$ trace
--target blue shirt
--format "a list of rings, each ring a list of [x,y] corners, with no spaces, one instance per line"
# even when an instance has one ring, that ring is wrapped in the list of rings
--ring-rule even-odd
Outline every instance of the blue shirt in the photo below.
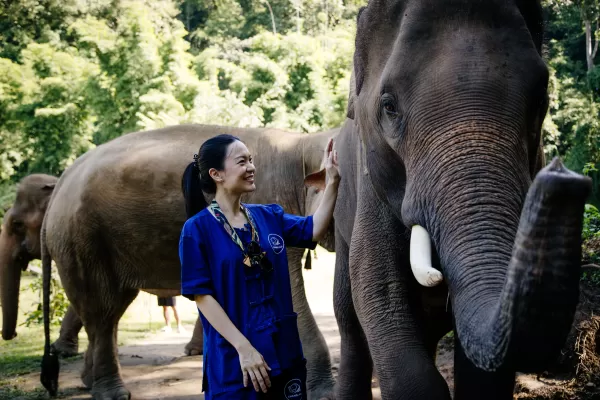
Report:
[[[258,205],[244,204],[255,222],[261,247],[273,265],[273,272],[262,272],[260,267],[248,267],[243,264],[243,255],[240,249],[221,225],[206,208],[186,221],[182,230],[179,247],[181,266],[181,294],[193,301],[195,295],[210,294],[217,300],[233,323],[263,357],[271,369],[270,376],[276,376],[304,358],[297,325],[297,315],[293,309],[291,288],[286,251],[286,246],[314,249],[312,216],[304,217],[286,214],[280,205]],[[244,389],[238,353],[232,345],[210,325],[200,312],[204,333],[204,391],[212,395]],[[249,242],[251,238],[249,231],[236,229],[243,243]]]

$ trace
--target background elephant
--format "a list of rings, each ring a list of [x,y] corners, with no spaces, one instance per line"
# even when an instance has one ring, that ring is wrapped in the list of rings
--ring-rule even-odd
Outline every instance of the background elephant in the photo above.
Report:
[[[34,174],[23,179],[17,186],[16,197],[14,204],[5,214],[0,235],[0,303],[2,307],[2,336],[4,340],[13,339],[16,335],[16,328],[18,309],[21,272],[26,269],[31,260],[41,258],[40,249],[40,232],[42,223],[51,193],[58,179],[50,175]]]
[[[162,295],[179,294],[180,280],[178,252],[179,232],[186,218],[180,186],[182,172],[204,140],[219,133],[230,133],[240,137],[256,156],[258,190],[244,201],[261,203],[278,202],[289,212],[301,214],[313,213],[321,197],[318,188],[304,186],[304,177],[312,173],[319,180],[324,149],[328,139],[336,135],[337,130],[314,134],[296,134],[275,130],[245,129],[192,125],[129,134],[102,145],[80,157],[63,174],[55,188],[42,230],[42,248],[47,245],[47,252],[42,253],[44,273],[48,272],[50,257],[55,260],[67,295],[86,329],[90,343],[86,352],[82,379],[97,398],[116,399],[129,397],[119,375],[116,351],[116,328],[119,318],[140,290]],[[301,269],[302,250],[290,249],[289,258],[295,308],[299,315],[299,329],[309,368],[308,386],[311,398],[326,398],[331,395],[333,384],[329,354],[324,339],[315,322],[305,297]],[[320,243],[331,251],[333,242],[330,236]],[[57,384],[47,382],[47,371],[43,366],[42,381],[50,387]],[[196,326],[195,337],[202,339],[201,325]]]
[[[557,159],[544,168],[540,129],[547,110],[548,71],[541,56],[543,18],[539,1],[527,0],[371,0],[358,16],[351,92],[347,119],[337,139],[342,179],[336,209],[336,262],[334,306],[341,336],[341,361],[336,389],[337,399],[370,399],[372,369],[377,370],[383,399],[450,399],[449,389],[433,362],[438,339],[453,328],[455,335],[455,399],[512,399],[516,371],[541,371],[556,358],[570,328],[578,299],[583,207],[590,190],[590,180],[565,169]],[[425,267],[443,272],[444,283],[430,288],[419,285],[411,270]]]

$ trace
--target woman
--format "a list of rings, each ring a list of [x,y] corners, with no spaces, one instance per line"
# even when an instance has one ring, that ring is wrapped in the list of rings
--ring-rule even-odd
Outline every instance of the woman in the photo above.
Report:
[[[188,217],[181,234],[179,249],[181,263],[182,295],[196,302],[204,329],[204,370],[203,389],[206,399],[274,399],[297,400],[306,399],[306,368],[297,326],[297,316],[293,309],[286,251],[286,246],[314,249],[318,240],[323,236],[332,217],[340,178],[332,140],[328,143],[326,172],[328,183],[319,207],[313,216],[303,217],[286,214],[280,205],[241,204],[242,195],[256,190],[254,181],[255,173],[252,157],[244,143],[234,136],[220,135],[206,141],[184,173],[182,184]],[[215,194],[215,200],[208,205],[201,191]],[[254,390],[247,384],[251,381]]]

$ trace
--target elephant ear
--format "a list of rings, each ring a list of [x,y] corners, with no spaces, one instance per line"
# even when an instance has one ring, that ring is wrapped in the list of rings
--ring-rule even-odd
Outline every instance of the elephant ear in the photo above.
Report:
[[[325,169],[321,169],[321,170],[311,174],[307,175],[304,179],[304,184],[307,186],[311,186],[319,190],[324,190],[326,185],[326,173]]]
[[[537,51],[541,56],[542,50],[544,38],[544,24],[543,9],[540,1],[533,0],[517,0],[517,5],[526,23],[536,47]]]
[[[358,28],[360,25],[360,18],[366,8],[367,7],[361,7],[358,12],[357,19],[357,33],[355,41],[355,50],[353,58],[353,68],[350,80],[349,96],[348,101],[347,118],[354,120],[355,114],[355,109],[354,111],[356,97],[360,94],[364,80],[366,65],[366,53],[361,49],[364,49],[366,44],[365,41],[359,33]]]

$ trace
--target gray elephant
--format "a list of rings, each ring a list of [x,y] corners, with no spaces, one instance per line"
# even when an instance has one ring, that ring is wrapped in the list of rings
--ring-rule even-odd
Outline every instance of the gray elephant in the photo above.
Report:
[[[151,131],[131,133],[99,146],[80,157],[61,176],[52,194],[41,231],[42,262],[44,273],[44,307],[46,330],[48,322],[48,288],[50,259],[55,260],[64,288],[72,306],[83,323],[89,338],[82,375],[83,382],[91,388],[95,399],[124,399],[130,396],[120,377],[116,345],[116,327],[121,316],[140,290],[161,295],[179,294],[180,270],[177,250],[180,230],[185,220],[185,210],[180,185],[183,171],[202,141],[218,133],[229,133],[240,137],[256,155],[256,166],[265,172],[256,176],[258,191],[243,201],[258,203],[273,202],[281,204],[287,212],[299,214],[313,213],[318,203],[324,178],[322,167],[324,148],[329,138],[337,135],[337,130],[314,134],[299,134],[267,129],[239,129],[213,126],[183,125]],[[333,382],[329,354],[324,339],[315,322],[305,297],[301,269],[302,250],[288,252],[295,310],[299,313],[299,329],[309,369],[307,384],[312,399],[332,398]],[[52,395],[57,387],[56,350],[50,345],[48,335],[42,369],[42,382]],[[332,251],[333,243],[331,234],[321,244]],[[197,324],[194,337],[202,338],[201,325]],[[306,189],[304,182],[305,176],[314,185]]]
[[[41,174],[34,174],[23,179],[17,186],[16,197],[13,206],[6,211],[0,234],[0,303],[2,307],[2,336],[4,340],[13,339],[16,335],[16,329],[21,271],[26,270],[31,260],[41,258],[40,251],[40,230],[50,196],[57,181],[57,177]]]
[[[455,335],[455,399],[512,399],[516,371],[542,371],[555,359],[569,331],[578,299],[583,208],[590,191],[590,180],[566,169],[557,158],[546,167],[541,148],[541,127],[547,111],[548,70],[542,59],[542,14],[539,0],[372,0],[358,15],[352,84],[347,119],[337,139],[342,180],[335,212],[336,266],[334,288],[334,308],[341,335],[341,361],[336,389],[336,399],[370,399],[373,368],[378,375],[383,399],[450,399],[449,389],[434,363],[437,341],[453,328]]]

